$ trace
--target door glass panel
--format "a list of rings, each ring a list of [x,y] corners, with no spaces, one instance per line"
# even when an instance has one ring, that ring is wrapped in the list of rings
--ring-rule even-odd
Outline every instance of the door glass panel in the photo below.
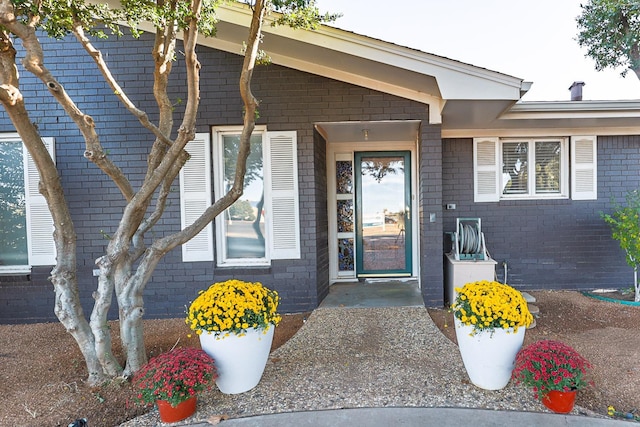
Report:
[[[407,196],[407,182],[405,174],[405,155],[391,155],[383,157],[379,156],[361,156],[358,164],[360,175],[360,185],[359,212],[361,216],[361,239],[362,263],[359,273],[369,274],[404,273],[408,272],[409,268],[407,257],[407,235],[405,227],[405,213],[410,212]]]
[[[352,182],[352,161],[336,161],[336,194],[351,194],[353,185]]]
[[[352,238],[345,238],[341,239],[338,239],[338,266],[340,272],[346,272],[354,270],[354,243]]]
[[[349,232],[353,232],[354,228],[353,201],[351,200],[337,200],[337,228],[339,233]]]

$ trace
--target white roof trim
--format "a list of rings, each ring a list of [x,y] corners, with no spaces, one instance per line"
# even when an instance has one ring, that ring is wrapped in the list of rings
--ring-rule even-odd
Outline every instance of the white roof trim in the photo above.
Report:
[[[636,100],[621,100],[617,101],[556,101],[524,102],[517,103],[500,118],[506,120],[511,120],[536,118],[540,119],[557,118],[580,118],[635,117],[640,118],[640,101]]]
[[[389,65],[423,75],[435,77],[443,99],[503,99],[518,100],[530,85],[522,79],[439,56],[368,37],[325,25],[313,31],[295,30],[285,26],[272,27],[266,22],[262,32],[266,35],[271,34],[321,48],[325,48],[354,57]],[[235,3],[230,5],[223,5],[216,10],[221,22],[226,22],[245,27],[249,26],[251,16],[246,5]],[[215,38],[201,40],[201,44],[218,47]],[[277,58],[282,61],[281,65],[290,66],[282,57]],[[273,59],[275,58],[271,51],[267,48]],[[265,36],[265,46],[269,42]]]
[[[562,137],[576,135],[587,134],[601,136],[630,135],[640,135],[640,127],[636,126],[629,126],[627,127],[562,127],[552,128],[548,127],[542,128],[503,128],[481,129],[451,129],[447,130],[443,129],[441,134],[443,139],[458,138],[495,137],[500,137],[504,138],[509,137]]]

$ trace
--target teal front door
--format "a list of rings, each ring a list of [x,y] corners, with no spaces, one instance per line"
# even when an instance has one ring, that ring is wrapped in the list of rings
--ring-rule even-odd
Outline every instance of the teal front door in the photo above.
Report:
[[[411,168],[410,151],[386,152],[355,152],[356,228],[356,277],[378,277],[411,276],[412,271],[411,212]]]

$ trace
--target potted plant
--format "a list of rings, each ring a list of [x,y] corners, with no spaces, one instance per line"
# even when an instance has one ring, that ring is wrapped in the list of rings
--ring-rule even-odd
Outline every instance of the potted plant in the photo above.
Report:
[[[537,397],[546,406],[555,412],[562,413],[569,413],[574,406],[576,391],[583,389],[589,385],[588,375],[591,365],[588,361],[569,345],[553,340],[543,340],[532,343],[521,350],[516,357],[516,365],[513,372],[513,377],[516,381],[532,388]]]
[[[216,360],[216,366],[218,370],[217,387],[224,393],[232,394],[245,392],[256,386],[263,374],[271,346],[275,327],[282,318],[277,312],[279,301],[278,293],[265,287],[259,282],[252,283],[234,279],[212,284],[206,291],[200,291],[198,296],[191,304],[187,311],[186,323],[198,334],[203,350]]]
[[[148,404],[156,403],[160,413],[160,417],[163,422],[175,422],[186,418],[194,413],[196,408],[196,396],[197,392],[210,389],[212,381],[216,378],[217,374],[213,359],[202,350],[195,348],[175,348],[170,351],[159,355],[151,359],[134,375],[133,384],[138,390],[137,399],[141,402]]]
[[[458,346],[467,372],[472,383],[481,388],[489,390],[496,390],[504,388],[510,380],[516,355],[522,346],[525,329],[532,322],[533,318],[528,309],[527,303],[522,294],[511,286],[494,281],[479,281],[465,284],[462,288],[456,288],[457,295],[452,308]]]

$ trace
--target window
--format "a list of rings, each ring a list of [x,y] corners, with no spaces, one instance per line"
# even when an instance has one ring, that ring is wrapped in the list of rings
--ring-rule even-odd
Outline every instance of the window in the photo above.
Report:
[[[218,219],[217,224],[219,232],[218,251],[222,263],[237,262],[243,260],[249,263],[256,261],[260,262],[266,260],[265,196],[264,185],[263,150],[263,133],[252,134],[250,142],[251,148],[246,164],[246,171],[244,181],[243,195]],[[218,141],[221,149],[222,160],[220,171],[221,178],[216,193],[221,195],[227,193],[233,185],[240,142],[240,134],[233,132],[220,132]]]
[[[32,265],[55,265],[55,248],[53,240],[53,223],[44,197],[38,192],[39,176],[35,165],[17,134],[0,135],[0,206],[0,273],[9,274],[20,274],[29,273]],[[53,139],[42,139],[49,151],[53,152]]]
[[[571,198],[575,200],[597,199],[597,185],[596,136],[573,136],[569,147],[569,138],[532,138],[520,139],[478,138],[474,139],[474,202],[493,202],[501,200],[520,199],[568,198],[571,183]],[[571,170],[571,179],[568,178]]]
[[[546,140],[535,139],[531,140],[501,140],[502,169],[501,182],[502,198],[519,197],[533,197],[537,198],[550,197],[567,197],[567,167],[568,153],[566,139],[554,139]]]
[[[265,127],[256,127],[251,139],[251,152],[247,162],[243,194],[228,210],[216,218],[216,242],[217,264],[223,266],[268,265],[272,259],[294,259],[300,257],[297,165],[296,154],[296,132],[267,132]],[[211,179],[213,175],[215,186],[213,193],[219,198],[228,191],[233,182],[240,138],[241,128],[237,127],[214,128],[211,148],[209,144],[209,136],[200,134],[186,146],[191,156],[181,173],[181,200],[183,227],[187,226],[211,204]],[[213,260],[212,230],[205,229],[195,238],[183,245],[183,261],[204,261]],[[214,161],[211,166],[210,153],[214,154]]]

